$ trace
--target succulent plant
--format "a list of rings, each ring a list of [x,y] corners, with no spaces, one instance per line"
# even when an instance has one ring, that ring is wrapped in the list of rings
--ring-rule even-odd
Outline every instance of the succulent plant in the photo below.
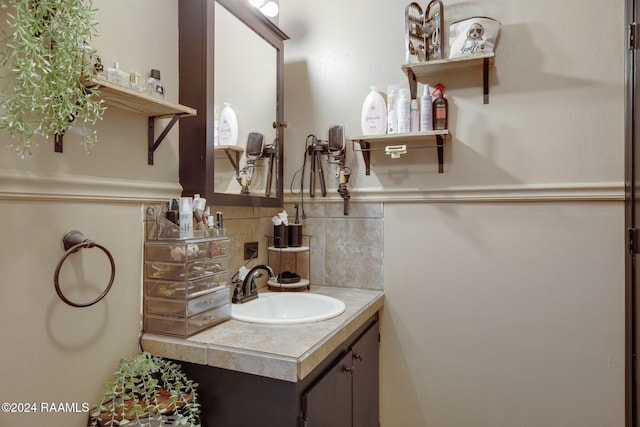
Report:
[[[199,427],[199,405],[197,401],[197,390],[198,384],[187,378],[178,363],[144,352],[134,357],[122,360],[107,383],[100,403],[92,409],[90,414],[92,426],[120,426],[124,425],[151,426],[161,425],[164,416],[171,414],[173,418],[173,425],[182,426]]]

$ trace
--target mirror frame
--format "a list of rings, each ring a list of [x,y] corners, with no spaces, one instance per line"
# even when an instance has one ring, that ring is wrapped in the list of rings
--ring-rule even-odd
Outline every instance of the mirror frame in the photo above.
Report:
[[[180,103],[197,109],[197,116],[182,118],[180,122],[180,162],[179,173],[184,197],[199,194],[212,205],[230,206],[283,207],[283,171],[284,131],[286,124],[284,120],[284,43],[289,37],[267,18],[245,1],[237,0],[179,0],[179,49]],[[214,192],[214,162],[213,126],[214,98],[214,71],[215,3],[218,3],[273,47],[276,51],[276,120],[274,124],[278,146],[276,168],[275,197],[220,193]],[[249,70],[244,70],[243,74],[250,78]]]

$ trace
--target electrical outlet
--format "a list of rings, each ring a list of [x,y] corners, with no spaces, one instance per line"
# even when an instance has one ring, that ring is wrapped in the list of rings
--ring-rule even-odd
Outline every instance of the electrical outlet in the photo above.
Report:
[[[258,257],[258,242],[245,242],[244,245],[244,260],[247,260]]]

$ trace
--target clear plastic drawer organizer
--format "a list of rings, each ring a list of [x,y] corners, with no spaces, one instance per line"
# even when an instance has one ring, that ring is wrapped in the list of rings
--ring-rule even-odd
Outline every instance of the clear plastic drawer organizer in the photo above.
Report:
[[[230,239],[223,236],[206,237],[205,229],[198,237],[186,239],[163,237],[179,235],[178,227],[162,215],[152,215],[159,210],[147,208],[146,228],[147,238],[144,247],[144,293],[143,325],[145,332],[181,337],[187,337],[229,319],[231,310],[230,263]]]

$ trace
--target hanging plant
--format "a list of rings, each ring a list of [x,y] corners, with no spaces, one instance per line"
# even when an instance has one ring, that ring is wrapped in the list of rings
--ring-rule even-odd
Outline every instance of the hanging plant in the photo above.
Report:
[[[62,136],[72,126],[79,129],[81,136],[81,145],[88,151],[96,144],[97,134],[88,128],[102,118],[103,106],[96,90],[86,88],[81,82],[90,81],[93,73],[92,59],[97,53],[88,46],[92,36],[96,34],[92,0],[3,0],[0,7],[7,11],[9,31],[5,31],[0,42],[0,76],[6,83],[0,96],[0,129],[6,129],[16,141],[10,145],[20,157],[32,153],[32,147],[39,145],[36,138],[40,136],[48,140],[55,135]]]

